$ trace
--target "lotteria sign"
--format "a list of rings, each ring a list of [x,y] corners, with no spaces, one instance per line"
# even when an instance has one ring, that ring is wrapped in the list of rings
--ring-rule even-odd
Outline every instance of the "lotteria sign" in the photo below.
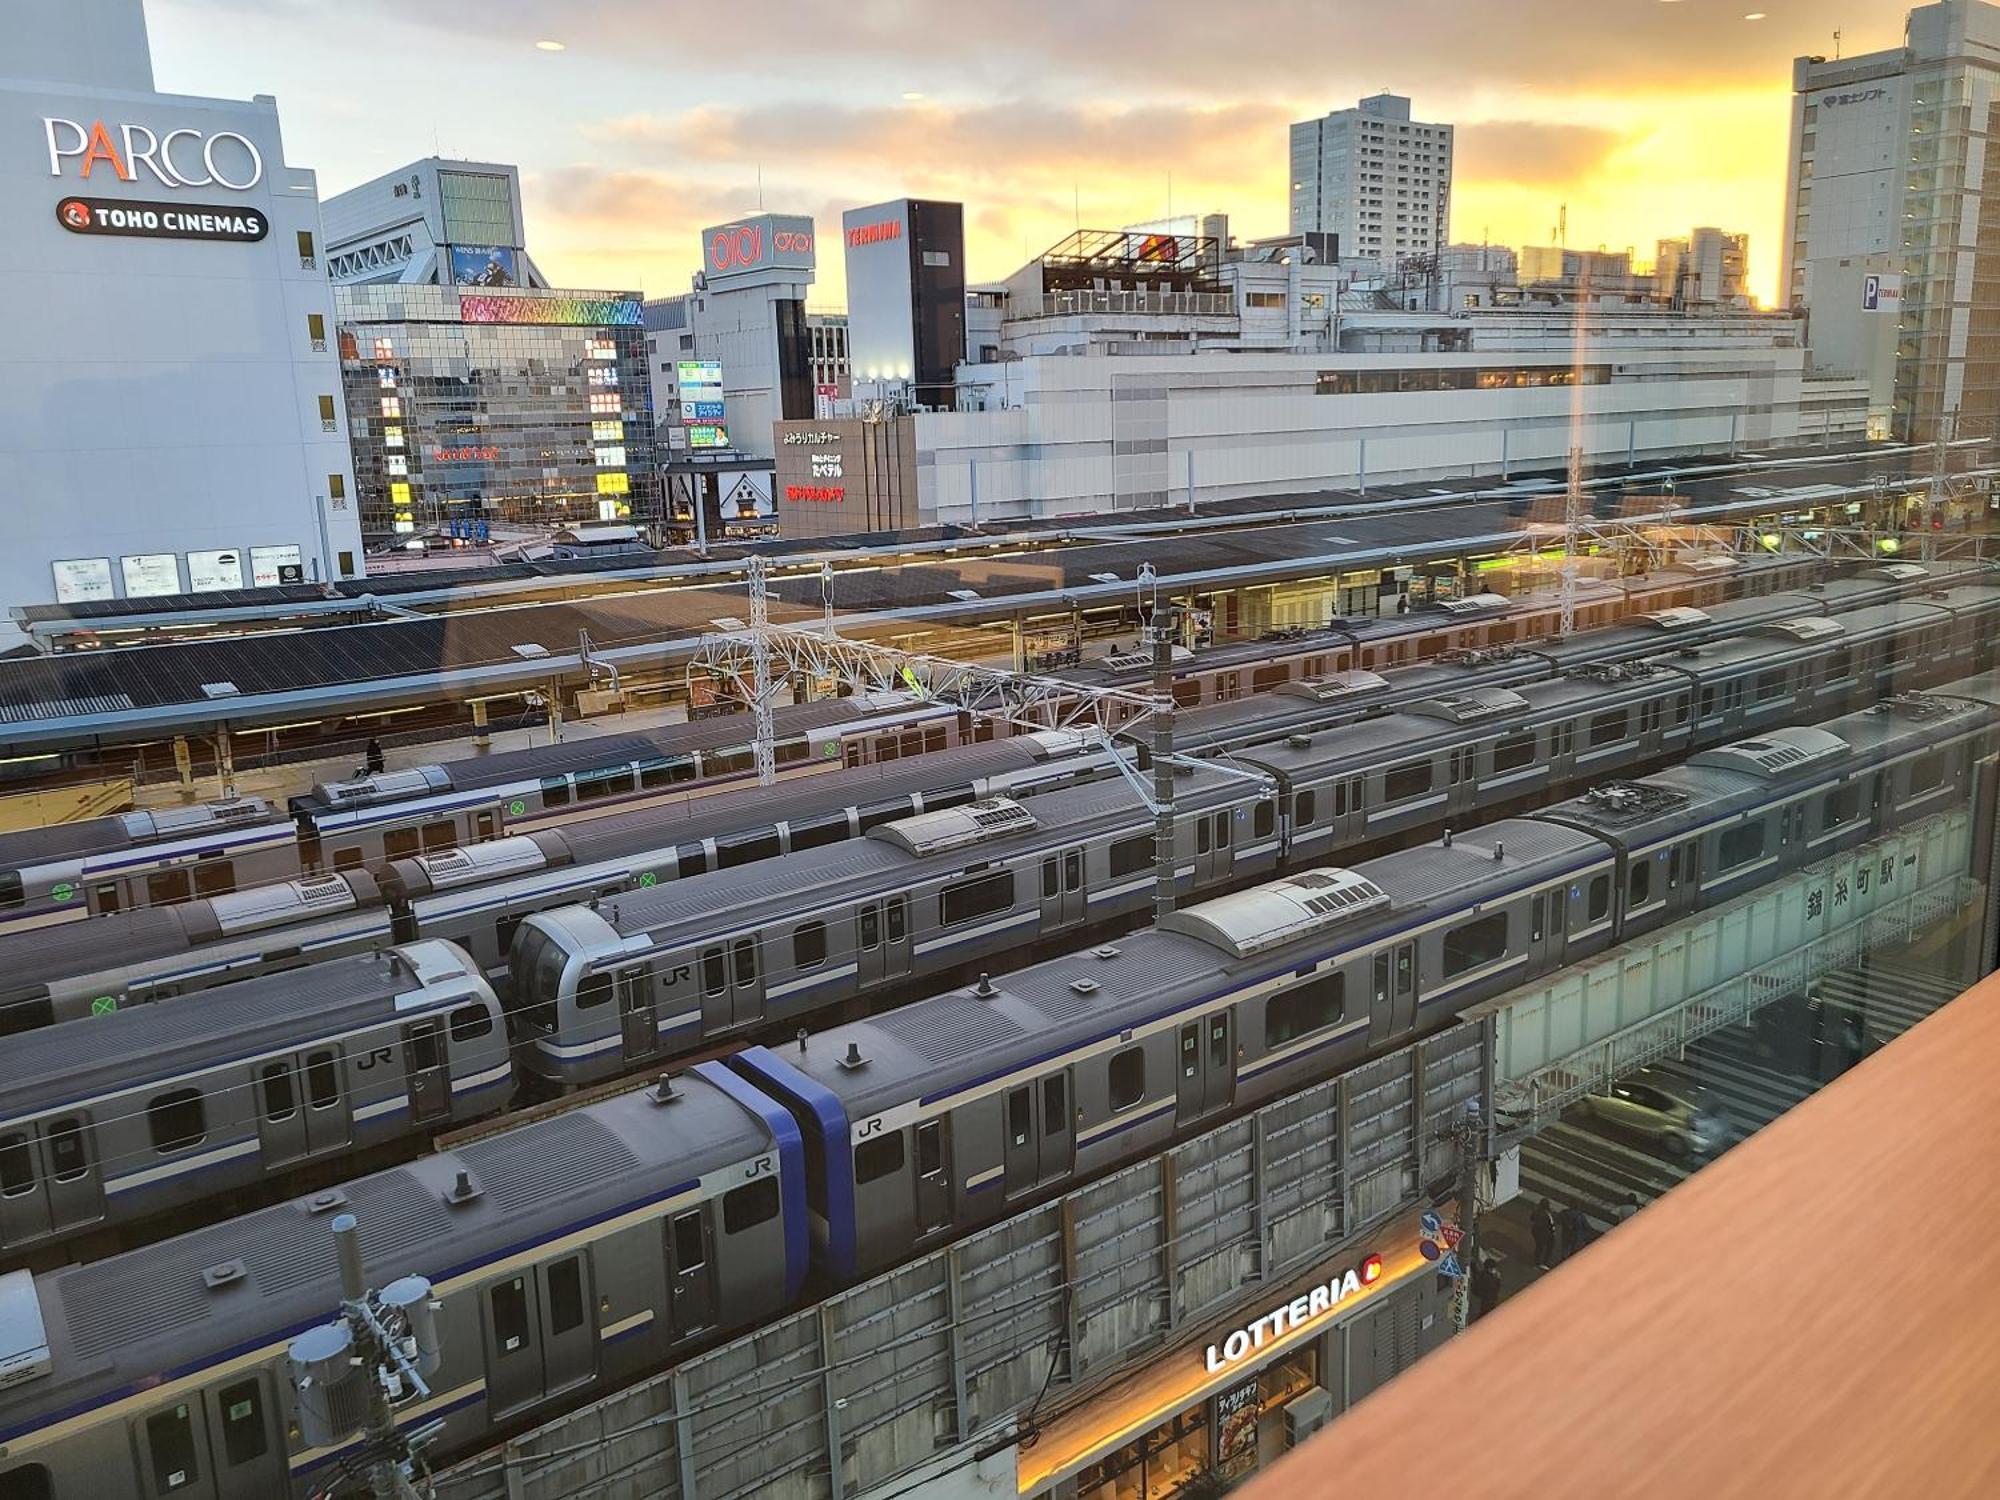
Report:
[[[88,181],[100,170],[123,182],[155,183],[169,189],[216,187],[242,191],[255,187],[263,178],[264,164],[257,146],[244,135],[230,130],[208,134],[189,128],[173,129],[161,136],[146,125],[127,123],[108,125],[100,118],[87,126],[61,117],[43,117],[51,177],[70,175]]]
[[[1206,1369],[1211,1373],[1225,1372],[1288,1331],[1338,1306],[1378,1280],[1382,1273],[1381,1255],[1370,1254],[1357,1265],[1335,1275],[1248,1324],[1229,1333],[1224,1339],[1206,1346]]]

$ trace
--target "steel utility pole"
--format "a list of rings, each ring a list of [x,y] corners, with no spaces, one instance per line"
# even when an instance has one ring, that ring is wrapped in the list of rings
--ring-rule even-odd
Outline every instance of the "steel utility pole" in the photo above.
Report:
[[[1583,517],[1587,503],[1582,484],[1583,452],[1581,444],[1573,444],[1569,450],[1564,515],[1564,557],[1561,570],[1560,637],[1569,638],[1575,627],[1577,555]]]
[[[755,728],[753,754],[758,784],[766,787],[775,783],[774,725],[772,717],[767,562],[762,555],[752,554],[747,565],[751,615],[751,645],[753,668],[752,714]]]
[[[1175,910],[1176,855],[1174,845],[1174,707],[1172,662],[1174,606],[1154,607],[1149,626],[1152,654],[1153,686],[1157,701],[1152,716],[1152,746],[1155,816],[1154,849],[1155,883],[1153,914],[1155,925]]]

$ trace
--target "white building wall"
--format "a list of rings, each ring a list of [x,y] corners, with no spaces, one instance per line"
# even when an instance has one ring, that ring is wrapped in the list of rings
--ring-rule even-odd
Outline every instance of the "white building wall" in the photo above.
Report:
[[[8,546],[0,556],[0,604],[52,601],[55,560],[107,559],[115,596],[124,594],[121,557],[174,553],[179,587],[188,587],[188,552],[234,550],[250,583],[252,547],[297,546],[308,579],[338,576],[341,552],[360,570],[361,553],[315,182],[310,172],[286,167],[275,100],[211,100],[90,86],[0,80],[0,198],[13,208],[0,235],[0,282],[8,291],[8,312],[0,342],[0,492],[8,506]],[[163,138],[173,131],[236,132],[255,145],[265,170],[252,188],[170,186],[128,162],[129,182],[102,159],[83,180],[79,157],[64,157],[52,175],[45,118],[73,120],[87,133],[101,119],[114,140],[127,123]],[[55,205],[70,196],[255,210],[267,216],[269,233],[259,242],[235,242],[75,234],[58,224]],[[37,0],[9,11],[10,28],[68,21],[67,0]],[[325,348],[311,346],[307,314],[324,318]],[[241,176],[248,153],[227,142],[231,176]],[[319,397],[333,400],[333,431],[322,428]],[[311,234],[311,259],[301,259],[300,232]],[[336,475],[346,497],[329,495]]]
[[[1042,357],[960,370],[961,383],[990,381],[1005,388],[1006,409],[918,415],[919,485],[926,520],[944,522],[1109,513],[1187,499],[1190,462],[1196,503],[1245,495],[1446,477],[1489,476],[1561,467],[1571,444],[1581,440],[1589,461],[1617,462],[1798,440],[1804,351],[1796,347],[1591,350],[1584,362],[1613,365],[1625,377],[1596,385],[1319,395],[1314,389],[1319,371],[1519,365],[1567,368],[1574,352],[1551,333],[1548,350],[1442,355],[1315,355],[1227,353],[1176,356]],[[1858,384],[1840,389],[1854,410],[1839,420],[1858,428],[1865,399]]]

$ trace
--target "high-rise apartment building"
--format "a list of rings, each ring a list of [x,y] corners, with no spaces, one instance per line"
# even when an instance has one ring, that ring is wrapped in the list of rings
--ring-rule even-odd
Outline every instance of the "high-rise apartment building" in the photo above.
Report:
[[[2000,104],[2000,8],[1970,0],[1947,0],[1909,11],[1902,47],[1841,59],[1799,57],[1794,65],[1788,217],[1780,285],[1790,301],[1811,311],[1824,298],[1860,295],[1868,316],[1897,321],[1892,429],[1898,437],[1922,441],[1957,423],[1968,431],[1991,432],[2000,421],[2000,193],[1989,186],[1993,167],[1988,142]],[[1900,270],[1847,275],[1861,259],[1888,255]]]
[[[1358,106],[1290,126],[1290,231],[1294,234],[1314,232],[1336,234],[1342,260],[1370,260],[1392,268],[1412,259],[1434,255],[1448,240],[1454,126],[1412,120],[1410,98],[1386,93],[1361,100]]]

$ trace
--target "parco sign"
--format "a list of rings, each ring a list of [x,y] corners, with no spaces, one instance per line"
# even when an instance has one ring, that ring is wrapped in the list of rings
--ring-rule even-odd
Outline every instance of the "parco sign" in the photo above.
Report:
[[[89,181],[98,168],[106,169],[121,182],[154,181],[169,189],[215,187],[246,191],[262,180],[264,165],[258,147],[240,132],[224,131],[208,135],[190,128],[178,128],[159,135],[145,125],[124,123],[109,127],[99,118],[87,128],[78,122],[58,117],[44,117],[50,176],[62,177],[67,163],[75,163],[77,177]]]

